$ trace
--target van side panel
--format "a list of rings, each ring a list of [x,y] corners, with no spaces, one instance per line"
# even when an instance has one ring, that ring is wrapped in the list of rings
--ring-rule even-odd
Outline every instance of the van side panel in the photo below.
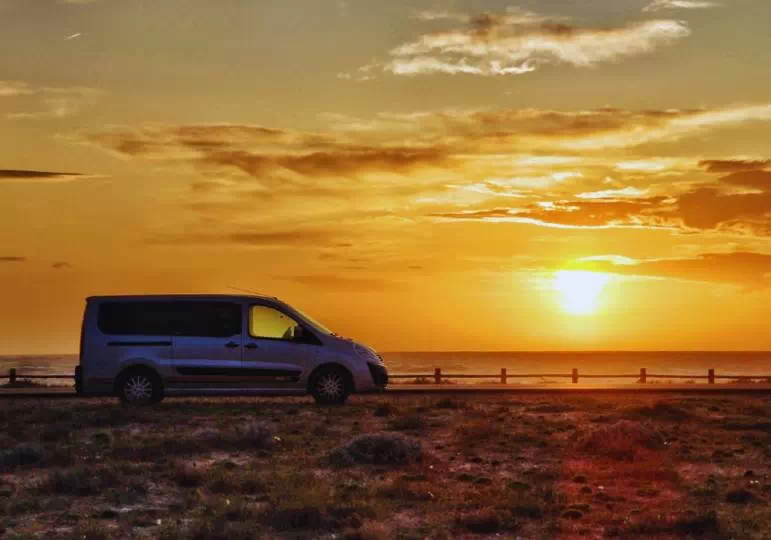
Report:
[[[95,300],[88,303],[84,318],[84,336],[81,354],[81,369],[84,394],[113,394],[117,377],[125,368],[133,366],[146,366],[156,371],[165,380],[172,371],[172,336],[142,335],[109,335],[102,333],[99,327],[99,314],[100,302]]]

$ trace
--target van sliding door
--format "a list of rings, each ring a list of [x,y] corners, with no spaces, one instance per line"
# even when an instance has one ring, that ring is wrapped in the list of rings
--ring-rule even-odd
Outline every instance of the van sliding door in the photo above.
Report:
[[[185,388],[226,388],[239,385],[241,372],[243,306],[237,302],[219,301],[182,301],[177,303],[178,330],[173,339],[173,363],[175,372],[168,380],[170,385]]]

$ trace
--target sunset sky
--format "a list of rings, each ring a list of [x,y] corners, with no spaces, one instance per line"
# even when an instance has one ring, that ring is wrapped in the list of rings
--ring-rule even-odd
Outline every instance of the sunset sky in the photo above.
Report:
[[[0,354],[75,352],[85,296],[116,293],[235,292],[230,286],[280,296],[336,331],[384,350],[771,350],[771,31],[771,2],[755,0],[428,1],[302,0],[0,0],[0,339]]]

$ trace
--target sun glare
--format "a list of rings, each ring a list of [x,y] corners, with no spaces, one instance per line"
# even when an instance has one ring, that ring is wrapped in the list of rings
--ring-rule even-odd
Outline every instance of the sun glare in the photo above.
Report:
[[[611,278],[608,274],[586,271],[579,271],[565,270],[556,272],[554,278],[554,287],[559,293],[561,297],[561,306],[565,312],[576,315],[589,315],[595,312],[600,294]]]

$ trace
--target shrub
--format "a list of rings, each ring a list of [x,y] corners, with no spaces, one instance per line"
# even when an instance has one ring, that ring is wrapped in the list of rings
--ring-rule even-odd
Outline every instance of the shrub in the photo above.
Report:
[[[196,468],[189,464],[185,463],[178,463],[173,473],[173,478],[179,486],[187,488],[193,487],[197,487],[203,484],[204,480],[204,474],[200,469]]]
[[[72,531],[70,538],[81,540],[108,540],[112,537],[108,530],[102,525],[97,522],[90,520],[80,524]]]
[[[465,407],[465,404],[451,398],[443,398],[435,403],[434,407],[438,409],[460,409]]]
[[[331,463],[340,466],[345,466],[354,464],[401,465],[413,463],[421,461],[423,456],[422,447],[419,441],[394,433],[377,433],[357,436],[344,445],[332,451],[329,456]]]
[[[248,444],[250,448],[259,449],[266,449],[274,444],[275,429],[266,422],[252,422],[239,427],[237,431],[240,437]]]
[[[683,421],[689,418],[691,415],[686,411],[680,407],[671,403],[660,401],[655,403],[652,407],[641,407],[632,411],[633,415],[640,416],[652,419],[666,421]]]
[[[392,404],[388,402],[384,403],[381,403],[376,406],[373,415],[376,417],[385,417],[395,415],[399,413],[399,409]]]
[[[76,496],[86,496],[98,493],[104,488],[120,486],[120,478],[114,470],[108,468],[92,469],[81,467],[71,469],[57,471],[50,475],[38,488],[41,493],[69,494]]]
[[[467,513],[460,516],[457,520],[458,524],[473,533],[480,534],[492,534],[498,532],[503,526],[502,520],[496,511],[491,508],[485,508],[483,509]]]
[[[10,470],[21,467],[38,464],[43,461],[45,456],[41,448],[34,446],[24,445],[20,445],[13,448],[0,451],[0,470]]]
[[[512,441],[517,438],[511,433],[506,433],[498,421],[488,417],[482,417],[463,420],[455,429],[455,436],[462,445],[469,448],[482,441],[488,441],[495,438],[503,438],[506,440]]]
[[[580,443],[580,447],[583,451],[615,459],[632,461],[637,459],[641,451],[651,451],[660,449],[664,447],[664,438],[659,432],[639,424],[627,421],[620,421],[614,424],[600,427],[587,434]]]
[[[308,507],[290,508],[275,510],[266,514],[265,523],[277,530],[283,531],[298,530],[317,530],[322,528],[325,523],[325,516],[319,508],[311,506]]]
[[[543,404],[537,405],[528,409],[528,412],[537,413],[545,413],[549,414],[560,413],[564,413],[571,412],[576,410],[576,408],[570,405],[566,404],[555,403],[553,404]]]
[[[688,512],[680,515],[654,518],[649,521],[639,521],[631,523],[623,529],[613,529],[612,533],[617,536],[626,537],[633,535],[643,535],[647,537],[663,535],[673,535],[687,537],[701,537],[720,538],[720,528],[717,515],[713,510],[705,513]]]
[[[425,426],[424,419],[418,414],[414,413],[404,416],[396,417],[390,421],[389,425],[391,429],[399,431],[415,431],[423,429]]]

